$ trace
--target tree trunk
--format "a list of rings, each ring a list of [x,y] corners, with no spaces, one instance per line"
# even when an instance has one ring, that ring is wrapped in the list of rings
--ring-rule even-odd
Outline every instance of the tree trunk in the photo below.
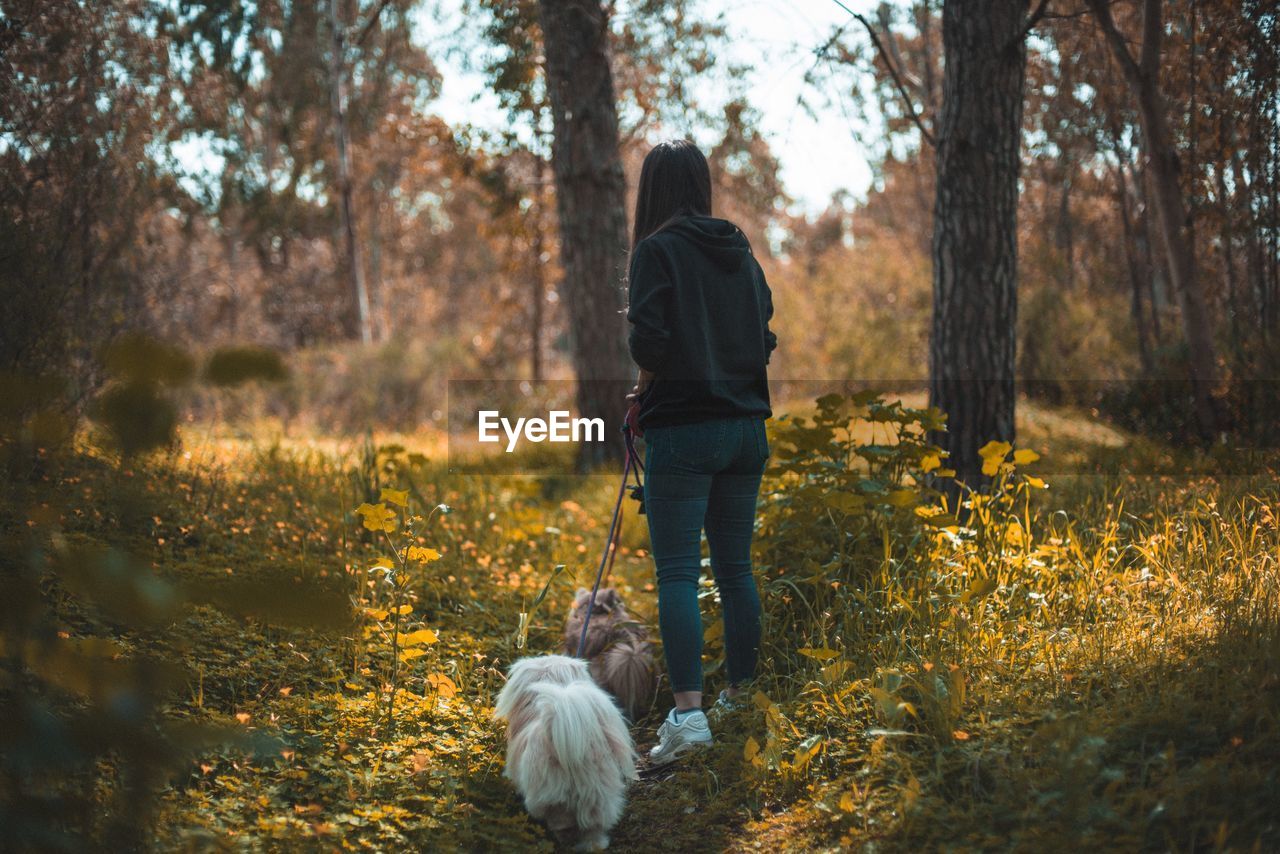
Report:
[[[389,336],[391,323],[386,311],[386,300],[383,292],[382,273],[383,266],[381,221],[378,200],[382,181],[373,181],[369,187],[369,205],[368,236],[370,253],[368,291],[371,318],[370,329],[378,340],[386,340]]]
[[[344,30],[338,12],[338,0],[329,0],[328,13],[332,36],[330,63],[330,99],[337,151],[338,185],[340,196],[340,210],[352,309],[347,325],[349,335],[359,335],[365,345],[372,343],[372,333],[369,302],[357,239],[352,197],[349,132],[346,117],[345,47]]]
[[[1226,164],[1220,161],[1215,166],[1217,198],[1217,208],[1219,220],[1219,239],[1223,255],[1227,300],[1232,347],[1236,360],[1241,363],[1244,359],[1244,338],[1240,325],[1241,318],[1251,318],[1256,316],[1241,293],[1235,260],[1234,224],[1231,214],[1231,199],[1226,180]],[[1227,138],[1225,131],[1223,138]]]
[[[1168,260],[1168,268],[1181,313],[1190,356],[1190,371],[1197,422],[1203,438],[1211,438],[1221,428],[1216,399],[1219,388],[1218,358],[1209,305],[1201,280],[1196,276],[1194,246],[1191,238],[1189,216],[1180,183],[1180,164],[1174,141],[1167,124],[1167,108],[1158,86],[1160,44],[1163,31],[1162,0],[1143,0],[1143,40],[1140,57],[1135,60],[1111,16],[1109,0],[1087,0],[1105,34],[1137,104],[1144,151],[1151,184],[1151,198]]]
[[[571,347],[576,376],[579,415],[606,418],[606,442],[582,444],[578,460],[580,470],[623,459],[621,435],[614,427],[619,424],[631,371],[627,350],[622,281],[627,250],[624,171],[618,148],[618,123],[610,63],[607,16],[599,0],[538,0],[539,18],[543,33],[547,87],[553,115],[552,167],[555,179],[564,277],[563,291],[569,314]]]
[[[534,203],[529,214],[532,231],[533,265],[531,271],[531,318],[530,343],[531,378],[536,384],[543,380],[542,352],[546,293],[545,231],[544,204],[545,194],[544,190],[545,160],[540,154],[535,153],[535,176]]]
[[[1254,186],[1249,183],[1245,176],[1238,150],[1233,148],[1231,155],[1234,185],[1240,198],[1245,200],[1239,208],[1244,212],[1245,221],[1242,229],[1245,245],[1244,261],[1245,265],[1245,276],[1249,298],[1256,311],[1254,320],[1265,341],[1269,331],[1267,322],[1268,310],[1266,289],[1263,282],[1263,255],[1258,237],[1259,229],[1254,217],[1249,213],[1249,207],[1254,197]]]
[[[1149,140],[1150,149],[1148,153],[1153,189],[1154,209],[1168,258],[1168,267],[1181,314],[1188,347],[1197,421],[1204,438],[1211,438],[1219,428],[1214,397],[1219,385],[1218,360],[1209,309],[1202,285],[1195,272],[1194,248],[1187,230],[1187,213],[1179,183],[1177,156],[1158,106],[1153,99],[1152,86],[1141,100],[1147,104],[1140,109],[1145,140]]]
[[[936,155],[936,188],[933,243],[933,315],[930,348],[930,402],[948,414],[948,430],[932,438],[947,451],[958,478],[976,487],[982,482],[980,448],[990,440],[1014,440],[1017,252],[1017,202],[1026,54],[1024,39],[1026,3],[995,0],[946,0],[942,18],[944,54],[943,100]]]
[[[1065,273],[1064,285],[1067,290],[1073,290],[1075,285],[1075,255],[1074,232],[1070,199],[1075,168],[1068,160],[1061,164],[1060,194],[1058,215],[1055,233],[1055,240],[1057,247],[1063,254]]]
[[[1168,304],[1167,276],[1164,269],[1164,256],[1155,252],[1150,213],[1151,208],[1146,171],[1134,164],[1134,180],[1140,214],[1138,221],[1138,238],[1151,307],[1152,327],[1155,345],[1159,348],[1163,343],[1163,332],[1161,317]]]
[[[1153,375],[1153,362],[1150,341],[1143,306],[1143,281],[1134,243],[1132,222],[1129,213],[1129,193],[1125,173],[1125,164],[1121,160],[1116,169],[1118,206],[1121,219],[1123,239],[1131,289],[1131,313],[1138,336],[1139,354],[1144,376],[1149,377]]]

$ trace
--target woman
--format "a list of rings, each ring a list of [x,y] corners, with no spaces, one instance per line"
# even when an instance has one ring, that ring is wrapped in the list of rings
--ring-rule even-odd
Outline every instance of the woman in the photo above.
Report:
[[[659,731],[659,741],[649,755],[655,764],[666,764],[690,748],[713,740],[702,705],[702,628],[697,595],[701,563],[701,536],[704,528],[722,608],[728,684],[715,706],[725,708],[754,673],[760,637],[760,605],[750,557],[756,502],[768,451],[764,422],[771,414],[765,366],[777,342],[767,325],[772,313],[771,293],[746,237],[733,223],[712,217],[710,170],[702,153],[688,140],[657,144],[644,160],[638,189],[629,276],[629,350],[641,371],[632,398],[639,402],[638,422],[646,442],[645,504],[658,580],[660,628],[675,704]]]

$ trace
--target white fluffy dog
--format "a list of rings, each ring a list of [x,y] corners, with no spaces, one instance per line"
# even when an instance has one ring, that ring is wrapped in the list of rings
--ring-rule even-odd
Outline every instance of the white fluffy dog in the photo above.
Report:
[[[579,851],[607,848],[609,832],[619,820],[625,806],[627,786],[637,778],[634,744],[622,715],[610,697],[592,681],[586,661],[558,654],[519,660],[510,669],[508,680],[498,696],[494,715],[508,722],[508,746],[505,773],[523,797],[526,809],[535,818],[543,821],[563,844],[574,844]]]

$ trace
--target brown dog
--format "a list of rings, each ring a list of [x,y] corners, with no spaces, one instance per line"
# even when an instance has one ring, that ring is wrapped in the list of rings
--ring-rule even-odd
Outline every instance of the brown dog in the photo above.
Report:
[[[597,684],[614,696],[629,719],[635,720],[652,705],[657,685],[652,646],[647,639],[647,630],[627,613],[619,593],[613,588],[604,588],[597,592],[582,657],[588,660],[590,672]],[[575,656],[591,599],[591,591],[579,588],[565,627],[564,644],[565,654]]]

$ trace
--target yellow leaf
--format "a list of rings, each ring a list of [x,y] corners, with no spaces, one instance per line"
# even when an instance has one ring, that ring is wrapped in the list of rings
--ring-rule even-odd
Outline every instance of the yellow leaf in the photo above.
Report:
[[[945,477],[952,478],[956,476],[956,470],[952,468],[945,468],[937,470],[936,474],[937,477]]]
[[[900,704],[893,695],[881,688],[872,686],[869,691],[881,714],[887,722],[892,723],[896,721],[900,714]]]
[[[773,702],[761,691],[756,691],[753,697],[753,702],[761,711],[766,710],[772,706]]]
[[[832,493],[826,496],[825,500],[827,504],[837,511],[848,514],[854,514],[865,507],[867,499],[863,496],[841,491]]]
[[[723,634],[724,625],[722,620],[717,620],[708,627],[704,634],[704,643],[709,644],[721,638]]]
[[[978,452],[983,461],[982,470],[984,476],[995,476],[1012,447],[1010,443],[993,440],[982,447]]]
[[[409,494],[408,490],[397,490],[386,488],[382,488],[380,495],[380,501],[391,503],[403,508],[407,507]]]
[[[386,619],[389,613],[386,609],[375,609],[369,608],[365,610],[365,614],[374,619],[380,621]]]
[[[436,549],[414,546],[408,547],[407,559],[424,563],[429,563],[440,559],[441,555]]]
[[[371,568],[395,569],[395,565],[391,559],[391,558],[383,556],[376,559]]]
[[[1008,453],[1012,448],[1011,443],[993,440],[984,445],[978,452],[980,457],[985,461],[994,459],[999,462],[1004,460]]]
[[[458,692],[458,688],[451,678],[445,674],[432,674],[427,676],[427,681],[433,688],[439,696],[447,698],[455,696]]]
[[[830,660],[839,656],[839,652],[828,648],[801,648],[796,650],[802,655],[821,662]]]
[[[421,645],[430,645],[436,643],[438,636],[435,631],[428,629],[420,629],[404,636],[401,640],[401,644],[406,647]]]
[[[355,512],[362,517],[364,527],[372,531],[379,531],[394,532],[398,525],[394,512],[381,503],[374,505],[364,503],[357,507]]]
[[[411,604],[400,605],[396,612],[401,615],[406,615],[412,613],[413,607]]]
[[[839,660],[823,668],[821,672],[823,680],[830,684],[834,684],[844,677],[852,665],[849,661]]]
[[[358,691],[363,687],[353,682],[346,682],[343,686],[350,690]]]
[[[921,461],[920,465],[923,472],[929,472],[940,467],[941,463],[941,457],[937,454],[930,453],[924,456]]]
[[[754,763],[760,752],[760,746],[757,740],[753,737],[749,737],[744,748],[744,760]]]
[[[987,578],[977,578],[972,582],[967,590],[962,593],[960,601],[965,603],[983,598],[996,590],[998,586],[997,580],[993,577]]]
[[[399,655],[400,660],[406,662],[425,655],[426,651],[420,648],[416,647],[402,650]]]
[[[855,808],[854,798],[851,792],[846,792],[841,795],[838,806],[841,811],[846,812],[853,812]]]
[[[1040,455],[1033,450],[1027,449],[1020,449],[1014,452],[1013,460],[1016,465],[1024,465],[1032,463],[1040,459]]]
[[[793,756],[792,764],[793,770],[800,771],[805,769],[808,765],[810,761],[821,749],[823,742],[821,736],[814,735],[806,739],[796,750]]]
[[[887,503],[892,506],[901,508],[910,507],[918,503],[919,497],[916,492],[910,489],[900,489],[892,491],[887,497]]]
[[[1026,476],[1026,480],[1027,484],[1033,488],[1042,489],[1048,489],[1048,484],[1043,480],[1033,476]]]

